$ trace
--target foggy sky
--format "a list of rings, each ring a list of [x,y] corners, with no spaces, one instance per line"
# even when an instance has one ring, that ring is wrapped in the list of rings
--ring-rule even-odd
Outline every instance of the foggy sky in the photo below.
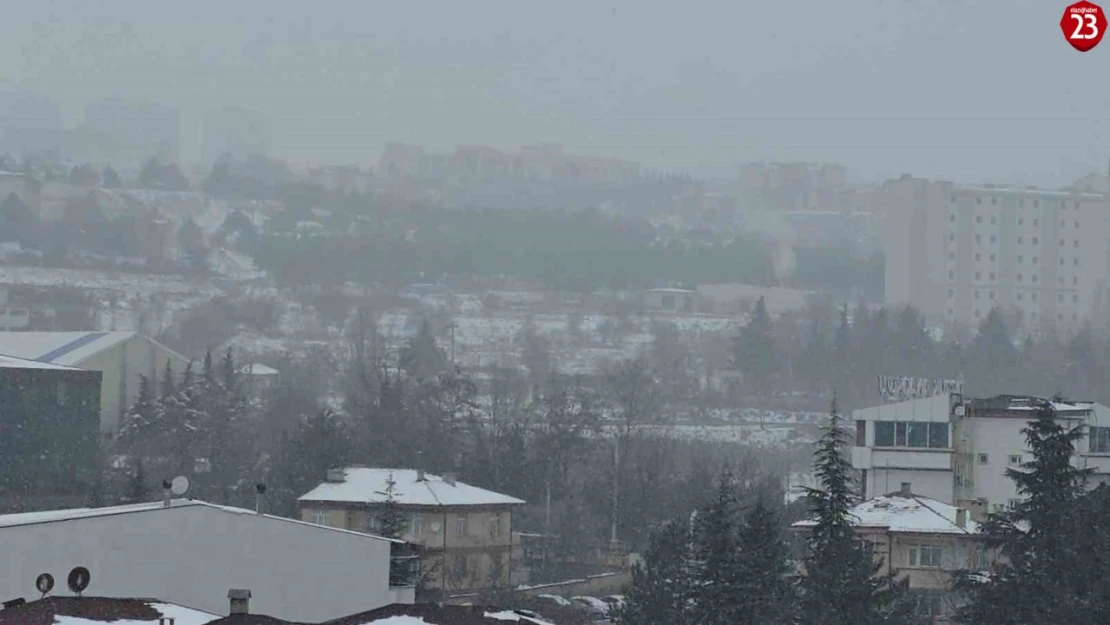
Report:
[[[374,163],[385,141],[400,140],[445,150],[464,142],[506,147],[554,140],[583,153],[628,157],[650,166],[729,175],[737,163],[755,159],[834,160],[848,165],[857,181],[909,173],[964,181],[1059,185],[1090,171],[1106,171],[1110,41],[1083,55],[1066,44],[1058,24],[1065,2],[988,0],[967,3],[938,0],[879,0],[764,2],[709,0],[687,2],[567,0],[561,2],[324,0],[310,3],[269,0],[166,2],[139,0],[9,2],[0,21],[0,87],[37,90],[59,100],[69,123],[79,122],[85,101],[112,95],[177,104],[183,109],[182,148],[186,161],[199,155],[199,119],[205,109],[230,104],[261,110],[274,118],[274,154],[298,161]]]

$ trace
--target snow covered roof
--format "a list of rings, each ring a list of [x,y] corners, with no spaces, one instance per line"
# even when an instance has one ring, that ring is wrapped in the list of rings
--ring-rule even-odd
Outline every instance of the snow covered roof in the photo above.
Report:
[[[474,606],[426,604],[393,604],[374,610],[330,621],[326,625],[507,625],[514,622],[524,625],[552,625],[539,617],[527,615],[519,612]]]
[[[326,481],[300,497],[300,501],[367,503],[383,503],[386,499],[386,483],[391,471],[394,483],[394,498],[400,505],[429,506],[472,506],[525,504],[523,500],[456,481],[452,485],[440,476],[425,473],[421,476],[418,470],[351,467],[344,469],[344,480],[340,482]]]
[[[47,523],[73,521],[77,520],[139,513],[154,512],[198,506],[231,514],[247,515],[253,519],[259,519],[296,524],[309,529],[341,532],[372,539],[393,542],[402,542],[365,533],[319,525],[289,518],[258,513],[247,509],[214,504],[198,500],[186,499],[173,499],[168,507],[161,501],[95,508],[78,508],[0,515],[0,532],[5,528]]]
[[[81,369],[67,366],[16,357],[0,354],[0,368],[17,369],[61,370],[80,371]]]
[[[138,334],[132,331],[86,332],[68,332],[6,331],[0,333],[0,353],[20,358],[62,365],[75,366],[92,356]]]
[[[864,501],[853,508],[854,525],[858,528],[868,528],[888,530],[893,533],[962,534],[976,534],[979,530],[978,524],[970,519],[968,514],[965,510],[965,526],[961,528],[957,524],[957,507],[932,499],[915,495],[890,494]],[[812,527],[817,523],[812,520],[795,522],[792,527],[801,528]]]
[[[258,376],[272,376],[279,375],[280,372],[276,369],[260,363],[252,363],[242,368],[243,374]]]
[[[172,618],[175,625],[205,625],[220,618],[220,616],[174,604],[149,599],[56,596],[42,599],[0,610],[0,625],[103,625],[107,623],[116,623],[120,625],[158,625],[162,617]]]

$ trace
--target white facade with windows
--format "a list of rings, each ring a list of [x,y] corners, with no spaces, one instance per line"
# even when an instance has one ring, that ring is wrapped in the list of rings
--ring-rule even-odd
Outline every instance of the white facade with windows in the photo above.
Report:
[[[886,218],[883,235],[886,261],[885,290],[888,304],[910,304],[921,310],[930,324],[975,326],[994,308],[1000,308],[1030,331],[1052,326],[1063,329],[1075,328],[1104,308],[1110,262],[1110,202],[1105,195],[1074,191],[1057,191],[1001,186],[966,186],[905,176],[885,182],[882,194]]]
[[[972,399],[946,394],[853,411],[856,445],[852,451],[852,465],[859,471],[864,498],[873,498],[897,491],[905,483],[912,484],[913,493],[971,510],[978,515],[998,510],[1018,500],[1014,482],[1005,475],[1006,468],[1017,467],[1031,460],[1022,430],[1035,415],[1031,398],[1018,396]],[[1110,409],[1100,404],[1085,402],[1059,402],[1054,405],[1058,417],[1072,424],[1086,426],[1088,435],[1077,447],[1076,465],[1094,469],[1094,483],[1110,482]]]

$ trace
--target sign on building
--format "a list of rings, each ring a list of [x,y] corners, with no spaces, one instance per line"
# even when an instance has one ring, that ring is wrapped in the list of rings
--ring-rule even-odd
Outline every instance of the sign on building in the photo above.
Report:
[[[928,397],[944,394],[964,394],[964,382],[962,378],[952,379],[911,377],[878,375],[878,388],[879,396],[886,400],[897,401]]]

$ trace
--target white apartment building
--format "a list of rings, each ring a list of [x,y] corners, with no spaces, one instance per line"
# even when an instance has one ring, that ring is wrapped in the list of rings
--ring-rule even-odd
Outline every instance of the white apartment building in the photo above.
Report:
[[[1009,312],[1026,330],[1034,331],[1051,325],[1066,331],[1094,317],[1104,306],[1110,262],[1110,202],[1104,194],[987,185],[967,186],[906,176],[883,183],[880,204],[884,207],[885,288],[887,304],[916,306],[931,325],[975,327],[994,307]]]
[[[1016,467],[1031,459],[1022,430],[1034,416],[1034,398],[1006,395],[984,399],[973,399],[954,394],[942,395],[904,401],[853,411],[856,445],[852,450],[852,464],[860,473],[862,495],[866,500],[900,490],[903,484],[911,484],[913,493],[967,509],[977,518],[988,512],[997,511],[1019,499],[1014,484],[1004,473],[1007,468]],[[1071,424],[1086,426],[1088,435],[1078,446],[1075,465],[1094,469],[1093,484],[1110,482],[1110,408],[1092,402],[1059,402],[1054,404],[1057,416]]]

